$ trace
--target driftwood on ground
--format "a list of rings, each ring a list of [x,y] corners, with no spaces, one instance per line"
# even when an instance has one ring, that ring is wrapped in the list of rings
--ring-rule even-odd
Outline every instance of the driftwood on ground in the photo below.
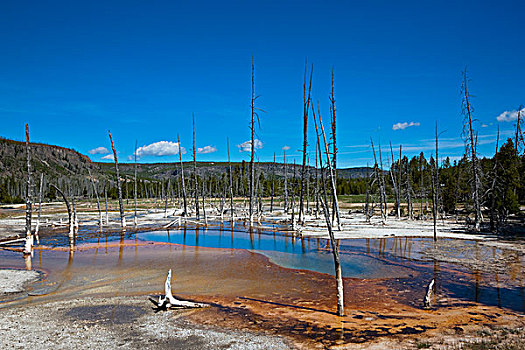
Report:
[[[432,279],[427,288],[426,294],[424,300],[424,308],[429,309],[427,308],[431,308],[432,304],[432,300],[433,288],[436,280]]]
[[[210,305],[202,303],[197,303],[178,299],[173,296],[171,290],[171,268],[168,273],[167,278],[165,282],[165,294],[158,297],[158,301],[151,297],[148,299],[156,306],[157,310],[166,310],[172,308],[202,308]]]

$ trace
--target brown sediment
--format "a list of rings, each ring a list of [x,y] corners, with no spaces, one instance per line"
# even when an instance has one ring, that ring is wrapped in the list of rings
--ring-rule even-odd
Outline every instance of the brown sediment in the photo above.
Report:
[[[257,331],[290,337],[300,348],[321,348],[345,344],[357,344],[387,339],[396,341],[469,329],[477,325],[491,325],[524,326],[523,318],[512,311],[448,298],[440,303],[439,309],[425,310],[414,305],[420,305],[425,291],[404,285],[402,280],[369,279],[371,280],[344,278],[346,317],[336,317],[335,279],[327,274],[284,268],[274,264],[265,256],[244,250],[192,247],[167,243],[138,242],[128,240],[94,243],[77,246],[71,255],[66,248],[43,247],[35,251],[34,268],[46,271],[46,279],[41,283],[53,286],[42,295],[12,302],[12,304],[24,303],[29,305],[52,301],[87,297],[144,296],[145,304],[147,295],[161,293],[168,268],[173,270],[173,293],[179,297],[212,304],[211,308],[193,312],[184,317],[197,323],[226,328]],[[11,265],[23,264],[22,258],[10,259],[4,262]]]

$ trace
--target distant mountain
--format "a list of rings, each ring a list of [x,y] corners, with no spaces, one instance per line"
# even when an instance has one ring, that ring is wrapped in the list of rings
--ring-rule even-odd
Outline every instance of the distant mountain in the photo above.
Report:
[[[180,163],[146,163],[144,164],[137,164],[137,176],[141,178],[161,180],[180,175]],[[287,164],[286,171],[283,163],[262,162],[256,164],[256,170],[263,173],[265,177],[271,176],[273,172],[278,177],[284,177],[287,172],[289,177],[293,176],[294,169],[294,164]],[[197,162],[197,174],[202,177],[207,176],[221,176],[228,173],[228,162]],[[347,179],[354,178],[361,178],[366,176],[368,172],[372,171],[372,168],[360,167],[358,168],[346,168],[337,170],[338,177]],[[120,174],[124,176],[134,176],[134,163],[121,163],[119,167]],[[232,162],[232,171],[249,174],[249,162]],[[114,164],[108,163],[96,163],[104,173],[115,173]],[[183,162],[184,173],[193,173],[193,162]],[[300,177],[302,165],[295,165],[296,176]],[[312,167],[308,167],[308,171],[313,175],[316,170]]]
[[[84,188],[88,187],[90,182],[88,174],[89,168],[94,178],[101,182],[114,181],[115,177],[114,163],[104,163],[92,162],[89,157],[72,149],[39,143],[30,143],[32,170],[36,184],[40,174],[44,173],[46,182],[59,184],[72,183],[82,184]],[[16,188],[15,192],[20,196],[23,192],[26,170],[26,162],[25,143],[23,142],[0,138],[0,184],[8,182],[11,189]],[[138,163],[137,168],[138,177],[145,180],[164,180],[180,174],[180,163],[150,163],[142,164]],[[228,162],[197,162],[197,174],[202,177],[227,175]],[[263,173],[266,178],[274,172],[277,177],[284,177],[286,172],[291,177],[294,171],[294,165],[288,164],[286,170],[283,164],[275,164],[265,162],[256,164],[257,171]],[[371,168],[347,168],[338,170],[338,178],[357,178],[364,177]],[[122,177],[132,177],[134,173],[134,163],[122,163],[118,165]],[[249,162],[232,162],[233,172],[249,174]],[[183,162],[184,173],[193,173],[193,162]],[[296,176],[299,177],[301,172],[301,165],[295,165]],[[316,172],[314,168],[308,167],[309,171],[312,175]]]
[[[31,162],[32,172],[36,174],[44,173],[47,179],[72,178],[77,178],[87,176],[88,168],[95,173],[99,173],[100,167],[86,156],[74,150],[57,146],[38,143],[30,143]],[[16,141],[3,138],[0,138],[0,178],[13,178],[22,180],[26,171],[26,157],[25,142]]]

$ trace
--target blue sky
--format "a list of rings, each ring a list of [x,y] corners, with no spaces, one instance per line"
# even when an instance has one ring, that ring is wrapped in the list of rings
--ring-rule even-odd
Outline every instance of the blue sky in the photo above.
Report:
[[[442,1],[438,2],[342,1],[153,1],[76,2],[72,1],[4,1],[0,5],[0,113],[2,120],[0,136],[21,140],[24,136],[24,123],[30,123],[31,140],[73,148],[85,154],[99,147],[110,148],[107,130],[111,129],[121,162],[131,156],[137,139],[142,162],[170,162],[178,159],[176,142],[178,133],[189,161],[191,146],[191,115],[195,113],[197,132],[198,161],[226,160],[226,137],[229,137],[232,160],[249,159],[249,153],[238,146],[250,138],[251,56],[255,58],[257,105],[267,112],[260,115],[261,125],[256,137],[263,143],[257,153],[260,161],[271,161],[274,151],[282,161],[282,147],[289,146],[288,154],[300,163],[299,149],[302,143],[302,89],[305,57],[314,66],[312,95],[327,123],[331,68],[335,69],[338,126],[339,164],[343,167],[361,166],[371,162],[370,137],[386,146],[403,144],[408,155],[432,153],[434,126],[437,120],[442,140],[441,156],[460,157],[463,151],[461,136],[461,72],[468,66],[481,154],[492,155],[498,125],[503,136],[512,134],[513,122],[496,119],[512,119],[520,104],[525,104],[523,59],[525,51],[522,15],[525,9],[523,1]],[[395,124],[412,122],[414,126],[393,130]],[[106,155],[98,153],[89,155],[96,162]],[[312,127],[310,145],[315,146]]]

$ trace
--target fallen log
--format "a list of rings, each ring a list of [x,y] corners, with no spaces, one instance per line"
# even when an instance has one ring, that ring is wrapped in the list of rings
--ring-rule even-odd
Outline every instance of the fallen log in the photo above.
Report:
[[[158,311],[162,310],[166,310],[172,308],[199,308],[208,307],[208,304],[191,302],[192,301],[181,300],[176,298],[172,295],[171,288],[171,268],[168,273],[167,278],[165,284],[165,295],[160,295],[157,301],[152,297],[148,298],[156,307]]]

